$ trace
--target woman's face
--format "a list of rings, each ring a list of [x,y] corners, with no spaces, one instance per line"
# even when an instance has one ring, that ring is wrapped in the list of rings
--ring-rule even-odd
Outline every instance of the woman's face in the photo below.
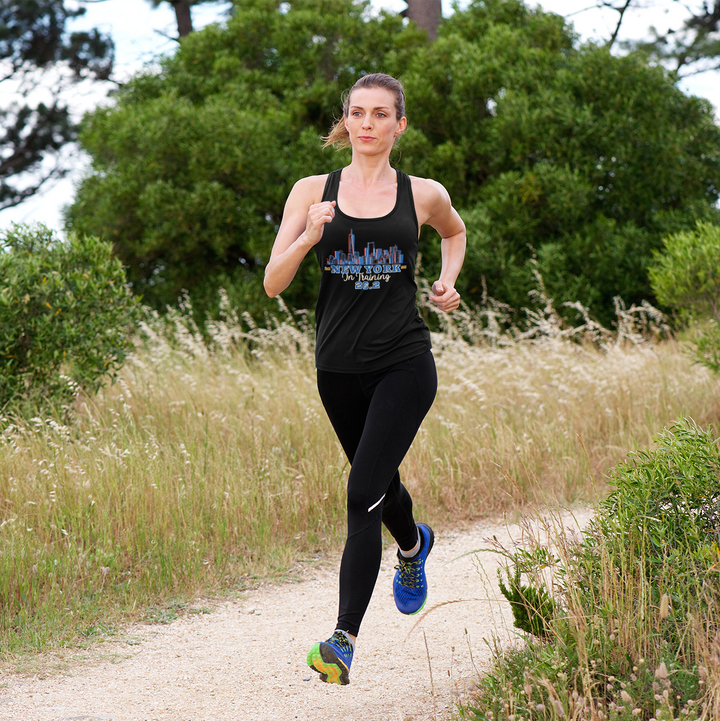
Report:
[[[383,88],[360,88],[352,91],[349,100],[348,112],[344,122],[354,151],[370,155],[389,153],[397,136],[401,134],[407,125],[405,116],[398,120],[395,105],[395,97],[392,92]]]

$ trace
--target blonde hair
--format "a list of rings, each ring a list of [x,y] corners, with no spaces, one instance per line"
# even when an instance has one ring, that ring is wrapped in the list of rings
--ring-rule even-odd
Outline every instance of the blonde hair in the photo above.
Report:
[[[364,88],[382,88],[391,92],[395,98],[396,119],[400,120],[405,114],[405,94],[402,85],[395,77],[382,73],[376,73],[363,76],[344,94],[343,103],[343,113],[341,118],[337,120],[328,134],[322,137],[323,147],[334,146],[337,150],[347,148],[351,146],[349,135],[345,125],[345,119],[347,118],[350,98],[354,90]]]

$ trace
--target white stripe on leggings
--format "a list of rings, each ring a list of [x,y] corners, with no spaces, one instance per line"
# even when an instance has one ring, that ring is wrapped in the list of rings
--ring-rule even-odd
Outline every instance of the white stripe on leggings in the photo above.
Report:
[[[374,504],[370,507],[368,508],[368,512],[370,512],[378,506],[383,500],[386,494],[382,494],[384,495]]]

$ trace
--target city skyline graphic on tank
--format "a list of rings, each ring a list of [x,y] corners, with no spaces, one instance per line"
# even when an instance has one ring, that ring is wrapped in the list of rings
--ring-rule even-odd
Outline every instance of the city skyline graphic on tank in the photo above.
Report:
[[[396,245],[392,246],[388,249],[375,248],[375,242],[368,242],[361,254],[355,248],[355,236],[351,228],[348,238],[348,246],[347,253],[341,250],[337,250],[325,260],[324,271],[341,276],[343,281],[354,283],[355,290],[379,290],[382,282],[389,282],[393,274],[402,272],[407,266],[404,262],[404,255]]]

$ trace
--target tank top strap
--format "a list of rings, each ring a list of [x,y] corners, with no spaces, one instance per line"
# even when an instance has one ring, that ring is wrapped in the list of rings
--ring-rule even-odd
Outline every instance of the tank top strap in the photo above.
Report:
[[[340,178],[342,169],[338,169],[329,173],[326,182],[322,198],[323,202],[337,200]]]
[[[397,169],[398,185],[398,208],[403,210],[407,215],[411,217],[415,227],[416,233],[419,234],[419,228],[412,190],[412,184],[409,175]]]
[[[410,179],[408,175],[400,170],[396,170],[398,187],[398,204],[405,204],[409,202],[414,210],[414,206]]]

